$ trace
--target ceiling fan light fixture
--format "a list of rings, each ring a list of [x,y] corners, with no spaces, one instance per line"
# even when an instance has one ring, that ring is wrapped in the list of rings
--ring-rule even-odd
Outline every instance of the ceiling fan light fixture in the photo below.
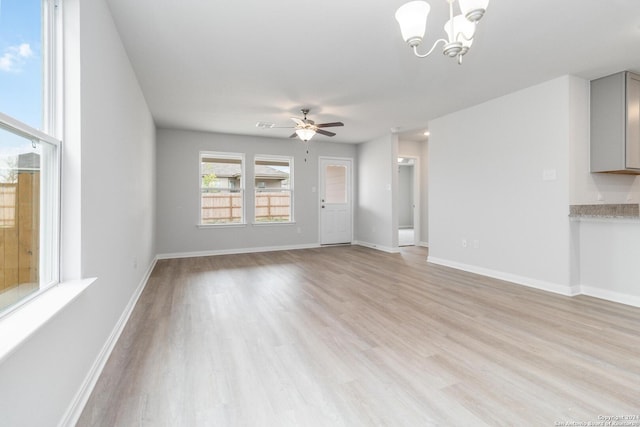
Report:
[[[294,132],[288,138],[298,138],[305,142],[309,141],[314,135],[319,134],[323,136],[332,137],[337,133],[326,130],[326,128],[345,126],[342,122],[330,122],[317,124],[312,120],[307,118],[307,114],[309,113],[309,109],[304,108],[300,110],[305,118],[301,119],[296,117],[291,117],[291,120],[296,124],[293,126],[284,128],[293,128]],[[282,127],[280,126],[275,126],[269,122],[258,122],[256,126],[260,128],[269,128]]]
[[[310,128],[299,128],[301,129],[296,129],[295,132],[302,141],[308,141],[316,134],[315,130],[314,130]]]
[[[417,46],[421,43],[425,33],[427,20],[430,9],[430,5],[424,1],[411,1],[400,7],[396,12],[395,17],[400,27],[403,39],[412,47]]]

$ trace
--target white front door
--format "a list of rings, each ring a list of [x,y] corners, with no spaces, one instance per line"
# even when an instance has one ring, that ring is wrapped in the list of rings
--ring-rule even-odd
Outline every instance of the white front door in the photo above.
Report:
[[[329,244],[352,243],[352,198],[351,177],[352,161],[348,159],[342,159],[320,158],[320,243],[324,245]]]

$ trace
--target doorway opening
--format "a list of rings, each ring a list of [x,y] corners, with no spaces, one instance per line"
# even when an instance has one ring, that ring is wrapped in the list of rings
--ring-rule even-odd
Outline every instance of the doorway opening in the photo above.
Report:
[[[415,212],[416,208],[416,188],[415,181],[416,167],[415,169],[416,159],[405,157],[399,157],[397,162],[398,170],[398,246],[412,246],[416,245],[416,237],[415,226],[416,216]]]

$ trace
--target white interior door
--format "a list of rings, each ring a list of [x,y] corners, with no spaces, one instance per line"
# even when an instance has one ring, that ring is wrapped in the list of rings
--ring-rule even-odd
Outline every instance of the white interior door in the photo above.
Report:
[[[320,243],[324,245],[329,244],[352,243],[352,200],[351,171],[352,163],[350,159],[342,159],[320,158]]]

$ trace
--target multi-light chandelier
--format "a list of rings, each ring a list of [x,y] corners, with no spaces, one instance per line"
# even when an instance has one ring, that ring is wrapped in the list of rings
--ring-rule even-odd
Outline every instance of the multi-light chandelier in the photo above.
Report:
[[[457,0],[446,0],[449,4],[449,21],[443,26],[447,35],[447,39],[442,38],[435,41],[430,50],[425,54],[420,54],[417,49],[423,40],[426,28],[427,18],[430,11],[430,5],[424,1],[412,1],[405,4],[398,9],[395,16],[400,26],[402,35],[404,39],[418,57],[425,57],[430,55],[439,43],[443,43],[443,54],[453,58],[457,58],[458,63],[462,64],[462,56],[467,53],[472,44],[477,24],[484,14],[488,5],[489,0],[458,0],[461,14],[454,16],[453,11],[453,4]]]

